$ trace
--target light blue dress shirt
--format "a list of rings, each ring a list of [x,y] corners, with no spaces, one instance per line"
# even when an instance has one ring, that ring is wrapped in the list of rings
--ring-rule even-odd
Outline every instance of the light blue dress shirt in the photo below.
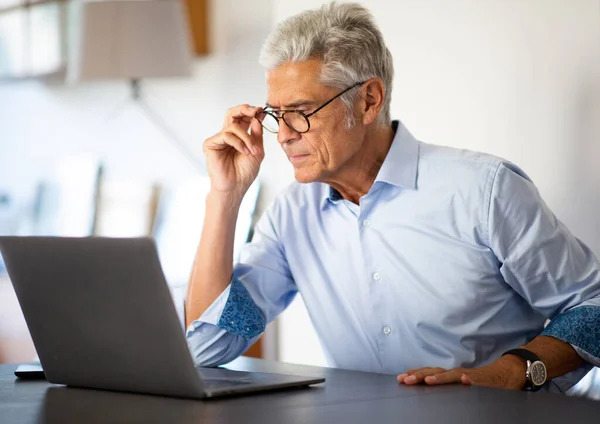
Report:
[[[188,343],[197,365],[211,366],[228,362],[244,352],[270,323],[287,307],[297,293],[301,294],[330,364],[339,368],[397,374],[412,368],[431,366],[446,368],[482,366],[498,359],[504,351],[523,345],[542,332],[571,343],[584,358],[600,366],[600,266],[594,254],[553,215],[526,174],[515,165],[490,155],[417,142],[402,124],[395,122],[396,136],[371,189],[356,205],[344,199],[326,183],[294,184],[273,203],[257,224],[253,241],[245,246],[235,267],[231,284],[187,331]],[[568,388],[589,369],[589,365],[565,378],[560,389]],[[545,319],[553,320],[544,331]]]

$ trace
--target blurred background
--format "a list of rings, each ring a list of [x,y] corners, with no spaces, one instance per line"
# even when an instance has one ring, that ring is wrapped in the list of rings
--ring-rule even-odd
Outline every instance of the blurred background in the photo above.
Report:
[[[59,0],[0,0],[0,234],[20,235],[111,236],[155,236],[165,273],[180,313],[185,287],[202,225],[204,201],[208,186],[202,155],[202,141],[220,130],[225,110],[240,103],[263,105],[266,99],[264,72],[256,60],[268,32],[280,21],[303,10],[320,6],[327,1],[257,0],[112,0],[91,2]],[[600,142],[600,1],[592,0],[365,0],[380,26],[396,64],[391,114],[422,141],[493,153],[517,163],[531,176],[549,205],[574,233],[600,255]],[[327,364],[300,298],[290,307],[268,330],[249,355],[307,364]],[[265,139],[267,155],[256,184],[245,199],[236,236],[236,250],[252,236],[252,224],[277,193],[293,181],[293,171],[272,135]],[[0,363],[30,361],[35,354],[14,293],[0,261]],[[584,390],[593,389],[593,375],[580,384]]]

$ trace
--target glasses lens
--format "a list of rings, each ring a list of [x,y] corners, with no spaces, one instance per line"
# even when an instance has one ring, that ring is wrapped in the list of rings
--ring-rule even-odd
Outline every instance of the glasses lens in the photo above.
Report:
[[[265,112],[260,112],[255,116],[261,123],[264,128],[270,132],[277,133],[279,128],[278,120],[274,116],[269,113]]]
[[[297,112],[286,112],[283,117],[286,124],[293,130],[299,133],[307,132],[309,128],[309,124],[307,118],[303,115]]]

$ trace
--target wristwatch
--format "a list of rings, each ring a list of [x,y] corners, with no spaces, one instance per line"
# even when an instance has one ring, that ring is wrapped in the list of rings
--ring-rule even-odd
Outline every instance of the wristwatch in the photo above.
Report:
[[[526,349],[518,348],[505,352],[502,356],[509,354],[518,356],[526,360],[527,369],[526,370],[526,383],[525,390],[533,391],[537,391],[545,384],[547,377],[547,371],[545,365],[536,354]]]

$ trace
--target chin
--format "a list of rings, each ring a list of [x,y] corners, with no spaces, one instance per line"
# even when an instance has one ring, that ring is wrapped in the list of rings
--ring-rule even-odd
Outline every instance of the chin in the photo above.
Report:
[[[309,183],[316,182],[319,180],[319,176],[314,173],[315,172],[310,172],[307,170],[299,169],[295,169],[295,171],[294,176],[296,181],[300,183]]]

